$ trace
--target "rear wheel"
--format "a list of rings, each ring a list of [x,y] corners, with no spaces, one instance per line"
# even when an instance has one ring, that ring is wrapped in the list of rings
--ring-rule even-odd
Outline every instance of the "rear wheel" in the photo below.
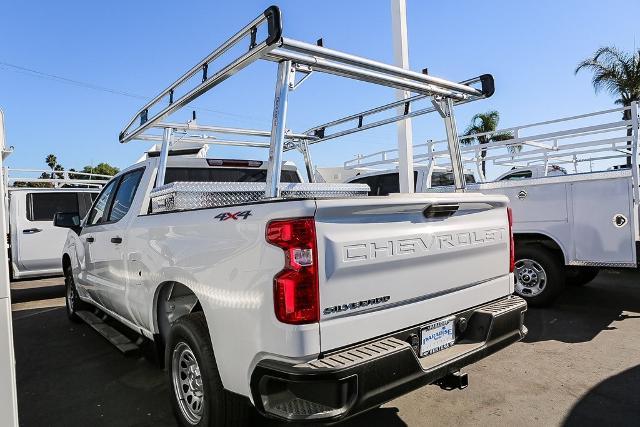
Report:
[[[565,287],[565,278],[561,261],[558,255],[552,251],[541,245],[535,244],[523,244],[516,247],[516,251],[515,274],[516,278],[515,291],[518,295],[526,299],[529,305],[534,306],[543,306],[551,304],[559,295]]]
[[[590,282],[595,279],[598,274],[600,270],[594,267],[569,267],[565,269],[565,276],[567,284],[573,286],[582,286]]]
[[[248,425],[251,412],[247,399],[224,390],[217,367],[204,314],[200,312],[181,317],[172,325],[167,343],[166,356],[172,403],[175,417],[181,426],[241,426]]]
[[[70,320],[74,322],[80,322],[81,320],[77,315],[77,311],[86,310],[88,306],[80,298],[77,291],[71,270],[66,266],[64,270],[65,284],[65,299],[67,315]]]

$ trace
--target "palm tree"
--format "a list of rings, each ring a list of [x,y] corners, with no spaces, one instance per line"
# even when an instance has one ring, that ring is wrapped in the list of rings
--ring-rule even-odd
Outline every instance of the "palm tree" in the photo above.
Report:
[[[60,172],[64,171],[64,167],[62,165],[58,164],[56,164],[54,168],[55,171],[60,171]],[[64,174],[62,173],[55,173],[56,177],[60,179],[64,178]]]
[[[46,157],[45,161],[48,166],[52,171],[50,177],[53,180],[55,176],[54,171],[56,167],[57,163],[57,158],[54,154],[50,154]]]
[[[464,136],[474,136],[470,138],[461,139],[461,143],[467,145],[477,142],[480,145],[488,144],[489,142],[502,141],[513,139],[512,133],[508,132],[495,132],[498,126],[500,117],[498,111],[493,110],[488,112],[475,114],[472,118],[470,124],[465,131]],[[481,151],[481,166],[483,177],[486,177],[486,171],[485,158],[487,153],[484,147]],[[506,148],[512,153],[520,151],[522,145],[511,145]]]
[[[593,72],[592,84],[596,93],[604,89],[616,97],[615,103],[628,107],[634,101],[640,100],[640,49],[633,53],[621,51],[612,46],[598,48],[591,57],[580,62],[574,71],[575,75],[582,70],[587,70]],[[631,112],[629,108],[623,112],[623,120],[631,120]],[[627,130],[627,137],[633,135],[630,126]],[[627,156],[627,166],[631,166],[631,157]],[[630,151],[631,142],[627,141],[627,145]]]

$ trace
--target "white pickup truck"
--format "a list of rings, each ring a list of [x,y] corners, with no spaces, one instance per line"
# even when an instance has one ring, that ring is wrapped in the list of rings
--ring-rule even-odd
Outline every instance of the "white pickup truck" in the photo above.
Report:
[[[197,405],[186,421],[213,417],[216,411],[226,410],[223,389],[252,399],[261,412],[286,419],[335,418],[350,415],[380,404],[411,389],[434,382],[523,337],[522,315],[526,307],[521,299],[511,296],[514,280],[509,265],[510,238],[505,197],[474,194],[457,194],[294,200],[172,212],[155,212],[151,195],[159,161],[154,158],[125,170],[106,186],[83,223],[69,234],[62,259],[66,274],[68,312],[72,318],[87,302],[167,348],[167,366],[186,391],[184,396],[174,390],[174,400],[202,403],[202,396],[211,396],[206,411]],[[213,166],[205,159],[169,159],[165,183],[174,183],[174,179],[202,180],[202,186],[234,176],[246,182],[266,175],[266,169]],[[284,170],[283,182],[298,181],[297,172]],[[429,339],[431,335],[445,333],[450,339]]]
[[[122,143],[134,139],[155,140],[157,133],[143,133],[153,127],[164,129],[161,154],[127,168],[105,186],[85,219],[74,213],[57,213],[55,225],[71,228],[62,255],[67,287],[67,311],[73,320],[93,306],[155,343],[164,352],[174,411],[181,426],[234,425],[247,416],[248,401],[263,415],[290,422],[342,420],[427,384],[438,383],[444,388],[465,388],[467,379],[460,369],[521,339],[527,331],[523,323],[526,302],[513,294],[513,250],[506,196],[458,193],[369,197],[367,185],[301,182],[296,169],[281,162],[282,152],[294,147],[303,148],[308,172],[312,170],[305,143],[322,139],[310,131],[301,135],[284,131],[287,91],[296,87],[288,84],[289,72],[301,64],[308,66],[304,52],[313,52],[317,71],[346,65],[335,51],[282,38],[278,8],[272,7],[230,40],[251,39],[248,52],[234,70],[242,68],[266,42],[256,42],[254,27],[268,22],[268,60],[279,59],[272,131],[257,131],[161,122],[164,116],[185,103],[172,97],[167,110],[151,118],[149,108],[189,77],[214,67],[198,65],[140,111],[119,136]],[[209,138],[203,134],[267,137],[270,143],[234,139],[233,144],[269,148],[269,161],[195,158],[183,155],[174,134],[182,131],[180,142],[232,143],[228,138]],[[348,62],[360,79],[430,94],[444,83],[439,79],[372,62],[350,55]],[[231,71],[225,69],[205,76],[188,97],[230,76]],[[467,85],[450,84],[465,101],[490,95]],[[442,105],[451,119],[451,103]],[[402,79],[390,76],[391,72],[407,76]]]

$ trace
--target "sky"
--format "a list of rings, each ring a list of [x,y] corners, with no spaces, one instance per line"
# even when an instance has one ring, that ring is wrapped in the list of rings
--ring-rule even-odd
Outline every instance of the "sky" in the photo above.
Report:
[[[104,162],[123,168],[135,162],[150,146],[145,142],[118,143],[118,133],[141,106],[269,6],[269,1],[193,1],[187,2],[151,1],[37,1],[4,2],[0,16],[0,107],[5,113],[7,143],[16,149],[6,162],[10,167],[41,168],[48,153],[55,153],[61,165],[71,169]],[[409,59],[413,71],[428,67],[430,74],[457,82],[489,72],[496,80],[495,96],[456,108],[458,127],[462,131],[474,113],[496,109],[500,112],[500,128],[611,108],[614,100],[608,93],[594,94],[589,73],[574,74],[575,65],[600,46],[609,45],[632,51],[640,40],[637,25],[628,17],[640,16],[640,1],[597,0],[475,1],[407,0]],[[284,36],[313,43],[321,36],[328,47],[389,63],[393,61],[390,0],[350,1],[286,1],[277,2],[283,12]],[[194,102],[199,124],[269,129],[273,102],[276,64],[258,63],[246,69]],[[290,96],[288,128],[298,133],[321,123],[394,100],[393,90],[324,75],[314,75]],[[395,125],[316,145],[311,150],[317,166],[338,166],[353,156],[396,147]],[[413,120],[414,143],[444,137],[442,122],[433,117]],[[241,157],[266,159],[267,151],[213,147],[208,157]]]

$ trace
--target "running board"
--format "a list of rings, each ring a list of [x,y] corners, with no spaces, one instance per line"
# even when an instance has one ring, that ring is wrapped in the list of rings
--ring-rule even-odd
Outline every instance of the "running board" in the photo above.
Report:
[[[77,311],[76,315],[80,318],[117,348],[121,352],[126,355],[139,350],[139,347],[126,336],[111,326],[107,324],[93,312],[87,311]]]

